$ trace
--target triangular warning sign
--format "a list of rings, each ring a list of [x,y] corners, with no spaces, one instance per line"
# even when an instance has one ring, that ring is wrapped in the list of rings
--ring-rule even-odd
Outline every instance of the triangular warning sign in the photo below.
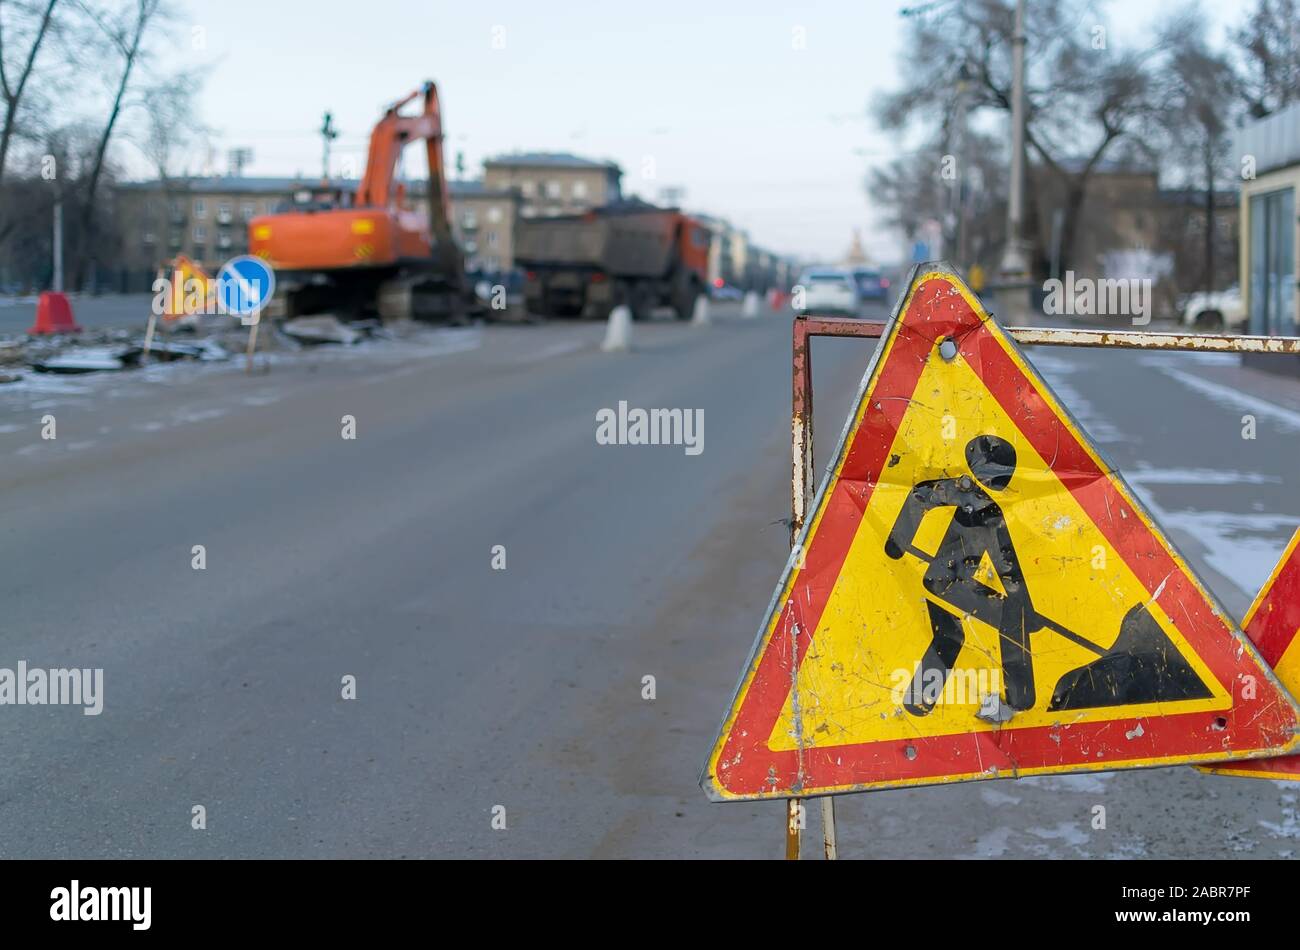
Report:
[[[1300,529],[1298,529],[1246,614],[1241,626],[1284,686],[1294,692],[1300,692]],[[1300,781],[1300,754],[1256,759],[1208,768],[1204,770],[1230,775],[1285,780]]]
[[[929,264],[916,272],[877,349],[829,473],[778,587],[701,780],[710,797],[721,800],[803,796],[989,778],[1222,760],[1292,750],[1300,711],[1242,634],[1234,629],[1130,492],[1005,333],[949,268]]]

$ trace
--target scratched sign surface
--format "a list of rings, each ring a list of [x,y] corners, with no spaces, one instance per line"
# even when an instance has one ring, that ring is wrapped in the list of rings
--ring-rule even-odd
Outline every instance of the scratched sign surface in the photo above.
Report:
[[[1295,748],[1296,703],[1211,599],[1130,492],[1004,332],[950,269],[918,271],[882,339],[811,515],[788,564],[703,774],[704,790],[716,800],[799,796],[1002,777],[1234,759]]]
[[[1255,599],[1242,622],[1242,627],[1283,684],[1294,693],[1300,690],[1300,530],[1297,530],[1275,568]],[[1281,780],[1300,780],[1300,754],[1244,761],[1205,769],[1221,774]]]

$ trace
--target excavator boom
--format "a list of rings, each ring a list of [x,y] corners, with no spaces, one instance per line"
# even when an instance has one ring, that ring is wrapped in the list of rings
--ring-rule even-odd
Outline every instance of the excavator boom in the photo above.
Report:
[[[437,87],[430,81],[387,108],[371,134],[366,168],[351,207],[297,208],[251,220],[249,242],[251,252],[265,258],[283,275],[284,313],[291,316],[325,310],[391,317],[442,317],[473,300],[465,287],[462,259],[452,231],[442,147],[443,129]],[[403,189],[397,183],[397,170],[403,148],[415,141],[424,141],[428,166],[428,214],[425,220],[402,206]],[[401,109],[422,98],[420,113],[404,116]]]

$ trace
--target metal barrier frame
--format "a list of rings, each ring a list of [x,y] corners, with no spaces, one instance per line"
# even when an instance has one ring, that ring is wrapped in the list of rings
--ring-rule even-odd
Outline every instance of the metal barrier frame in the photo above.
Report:
[[[816,489],[813,478],[813,400],[811,342],[813,337],[853,337],[878,340],[886,330],[888,322],[831,317],[795,315],[792,334],[792,462],[790,540],[792,549],[808,515],[808,507]],[[1255,353],[1300,355],[1300,337],[1240,336],[1065,328],[1003,327],[1004,331],[1019,344],[1177,351]],[[788,799],[786,826],[786,859],[800,859],[805,810],[803,799]],[[823,829],[823,852],[828,861],[837,858],[833,797],[820,797]]]

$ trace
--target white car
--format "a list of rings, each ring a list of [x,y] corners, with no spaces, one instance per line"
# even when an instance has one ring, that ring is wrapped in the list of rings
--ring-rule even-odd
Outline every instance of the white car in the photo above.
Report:
[[[826,268],[806,270],[800,277],[794,289],[792,302],[796,310],[814,314],[838,314],[857,317],[860,309],[860,299],[856,282],[851,274],[843,270]]]
[[[1183,308],[1182,323],[1199,331],[1212,333],[1243,330],[1247,323],[1247,313],[1238,287],[1234,286],[1224,291],[1205,293],[1196,293],[1189,295]]]

